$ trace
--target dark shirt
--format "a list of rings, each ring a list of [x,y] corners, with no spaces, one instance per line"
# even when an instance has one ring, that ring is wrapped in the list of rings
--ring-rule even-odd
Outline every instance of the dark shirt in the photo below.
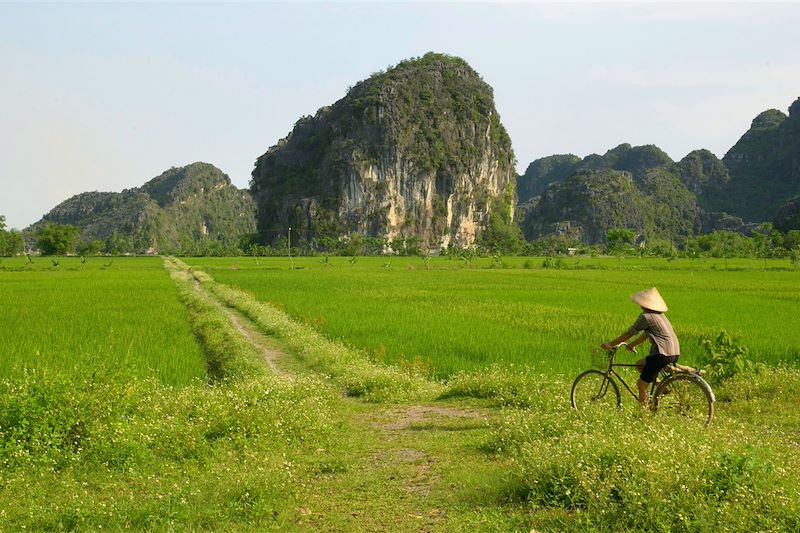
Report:
[[[638,317],[636,321],[627,331],[632,335],[640,331],[645,332],[652,344],[650,355],[676,356],[680,355],[680,347],[679,342],[669,321],[663,313],[645,311]]]

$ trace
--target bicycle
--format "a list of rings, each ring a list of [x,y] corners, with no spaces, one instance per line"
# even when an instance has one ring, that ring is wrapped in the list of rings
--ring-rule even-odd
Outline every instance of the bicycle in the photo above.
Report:
[[[650,407],[652,411],[683,418],[706,426],[710,425],[713,417],[715,397],[711,388],[696,369],[676,364],[669,364],[659,372],[659,380],[654,381],[649,390]],[[593,369],[585,371],[578,375],[571,388],[571,405],[582,419],[603,416],[613,409],[619,410],[621,406],[620,389],[616,382],[620,382],[638,403],[638,392],[636,388],[629,385],[616,369],[622,367],[636,367],[636,364],[615,363],[616,351],[628,343],[621,343],[608,350],[595,350],[594,355],[598,358],[597,363],[604,371]]]

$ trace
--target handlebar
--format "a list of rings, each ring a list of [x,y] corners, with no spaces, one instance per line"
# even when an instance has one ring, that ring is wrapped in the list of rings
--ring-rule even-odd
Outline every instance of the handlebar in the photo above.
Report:
[[[626,342],[622,342],[609,348],[609,351],[615,351],[619,349],[620,347],[624,347],[628,348],[629,344]],[[633,347],[632,348],[628,349],[634,353],[636,353],[636,349],[637,348]]]

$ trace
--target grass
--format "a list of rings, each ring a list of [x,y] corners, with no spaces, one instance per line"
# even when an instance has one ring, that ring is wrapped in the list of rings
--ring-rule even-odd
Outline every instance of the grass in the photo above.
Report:
[[[425,261],[419,258],[357,258],[354,264],[346,258],[332,258],[327,266],[318,258],[294,258],[295,269],[289,271],[287,258],[187,259],[188,263],[203,267],[218,281],[249,291],[262,301],[271,303],[327,336],[366,351],[377,361],[424,368],[439,378],[459,371],[485,368],[494,363],[530,366],[541,372],[573,374],[588,366],[589,348],[618,335],[634,321],[638,310],[628,299],[628,294],[649,286],[658,286],[671,308],[668,314],[682,342],[682,361],[692,365],[702,352],[700,341],[725,329],[751,349],[753,359],[769,363],[796,362],[800,349],[800,339],[790,335],[800,297],[800,271],[756,269],[763,261],[731,260],[740,270],[688,269],[689,260],[667,271],[667,260],[625,260],[623,269],[616,269],[617,259],[576,259],[596,268],[549,269],[524,267],[529,258],[504,259],[511,268],[488,268],[495,264],[486,258],[465,268],[465,262],[441,258]]]
[[[201,347],[194,338],[184,309],[177,297],[174,285],[164,270],[160,258],[90,258],[83,264],[79,258],[55,258],[59,265],[55,267],[50,259],[36,258],[31,266],[24,258],[2,259],[0,274],[0,314],[2,321],[0,332],[0,376],[17,378],[31,370],[64,372],[78,377],[91,376],[98,366],[110,367],[142,377],[154,377],[166,384],[183,385],[206,378],[206,366]]]
[[[264,298],[214,281],[197,270],[192,274],[213,296],[252,319],[262,330],[289,348],[293,372],[287,377],[271,375],[252,347],[242,341],[220,307],[201,293],[178,261],[160,273],[163,292],[186,307],[173,312],[199,340],[213,379],[175,386],[103,360],[80,375],[63,366],[33,369],[0,380],[0,530],[73,531],[122,530],[151,531],[577,531],[795,531],[800,529],[800,467],[797,463],[800,389],[800,370],[783,366],[757,367],[716,383],[717,407],[712,428],[700,431],[658,416],[642,415],[628,397],[623,410],[594,421],[579,420],[568,406],[572,375],[523,361],[461,366],[437,383],[425,378],[426,366],[412,360],[395,367],[376,360],[375,354],[319,335],[325,326],[311,314],[294,320]],[[240,270],[213,269],[216,278],[252,273],[255,285],[276,275],[275,292],[303,291],[313,301],[326,299],[315,276],[328,280],[331,299],[347,309],[340,291],[349,286],[362,300],[385,285],[399,298],[405,285],[411,296],[398,307],[387,298],[383,317],[433,298],[445,302],[462,288],[465,295],[458,305],[492,300],[496,312],[513,300],[529,312],[528,300],[555,308],[574,304],[569,287],[581,287],[586,305],[606,305],[604,316],[614,326],[628,314],[608,297],[627,297],[620,274],[652,275],[653,270],[605,271],[611,280],[581,276],[597,270],[485,269],[448,268],[416,268],[385,267],[378,260],[358,261],[350,273],[297,260],[300,271],[280,272],[274,262],[236,259]],[[744,270],[732,272],[706,271],[713,295],[734,294],[775,304],[796,279],[791,272]],[[464,325],[491,335],[494,318],[478,305],[482,320],[466,323],[467,312],[457,315]],[[538,330],[572,343],[561,323],[547,324],[547,314],[536,316]],[[669,285],[678,301],[689,302],[688,277],[675,277]],[[435,314],[403,336],[427,339],[437,324]],[[138,268],[117,272],[119,277],[137,276]],[[61,270],[39,272],[60,279]],[[773,320],[782,308],[770,305]]]
[[[215,530],[248,531],[280,530],[296,521],[300,487],[295,480],[304,462],[319,459],[339,424],[331,405],[333,396],[328,388],[313,378],[288,382],[268,376],[241,381],[235,385],[168,387],[157,381],[131,377],[123,379],[97,368],[94,380],[79,380],[61,375],[33,373],[18,381],[0,383],[0,531],[184,530],[189,531]]]
[[[408,401],[434,397],[440,387],[421,376],[412,368],[402,369],[370,361],[363,353],[327,339],[311,328],[295,322],[274,307],[260,302],[242,291],[219,284],[202,271],[194,271],[195,278],[225,304],[244,314],[263,331],[281,340],[287,348],[311,370],[331,377],[342,386],[347,395],[359,397],[371,402],[394,401]],[[189,268],[184,263],[175,261],[178,267]]]
[[[316,377],[299,377],[288,380],[269,375],[259,355],[238,336],[219,308],[196,294],[190,276],[170,266],[174,284],[165,293],[184,300],[192,329],[203,343],[214,379],[207,383],[196,380],[179,388],[136,374],[131,367],[120,368],[113,362],[95,361],[90,373],[77,374],[64,367],[30,369],[0,383],[0,530],[60,531],[135,530],[212,530],[251,531],[284,530],[297,522],[297,508],[302,487],[295,480],[309,462],[325,462],[330,439],[343,425],[334,407],[334,389]]]

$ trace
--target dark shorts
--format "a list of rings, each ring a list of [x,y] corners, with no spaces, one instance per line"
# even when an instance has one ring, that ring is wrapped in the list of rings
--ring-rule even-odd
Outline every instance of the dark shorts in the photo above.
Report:
[[[679,356],[665,356],[659,354],[655,355],[648,355],[645,359],[645,366],[640,376],[640,379],[648,383],[652,383],[656,378],[660,370],[669,364],[677,362]]]

